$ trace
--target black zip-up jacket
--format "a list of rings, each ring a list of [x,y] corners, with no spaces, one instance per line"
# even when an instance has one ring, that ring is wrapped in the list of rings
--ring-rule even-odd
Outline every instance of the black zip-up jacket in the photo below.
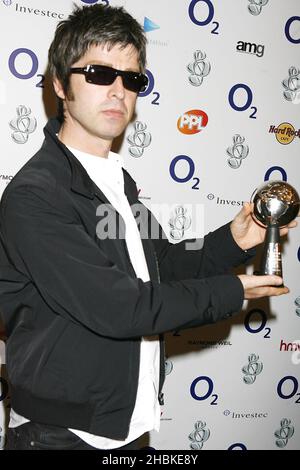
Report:
[[[246,261],[251,256],[237,246],[227,225],[206,236],[203,249],[185,250],[185,242],[170,244],[160,228],[160,239],[142,239],[143,246],[151,280],[146,283],[136,277],[123,238],[98,239],[95,229],[100,218],[96,216],[97,207],[108,202],[101,190],[92,181],[78,160],[56,137],[60,124],[53,118],[45,128],[45,140],[40,150],[23,166],[4,191],[0,211],[0,307],[7,334],[7,369],[11,387],[11,403],[15,411],[33,421],[77,429],[114,439],[126,439],[137,392],[141,336],[161,334],[168,331],[193,327],[218,321],[240,310],[243,302],[243,287],[238,277],[229,273],[230,268]],[[124,169],[125,192],[130,204],[140,204],[135,182]],[[163,381],[163,351],[161,352],[161,365],[160,394]],[[120,231],[124,230],[124,222],[119,215],[118,220]],[[147,211],[153,225],[158,223]]]

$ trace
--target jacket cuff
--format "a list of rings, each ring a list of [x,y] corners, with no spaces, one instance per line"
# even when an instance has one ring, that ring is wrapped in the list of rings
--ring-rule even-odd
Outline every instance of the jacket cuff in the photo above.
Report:
[[[227,266],[229,265],[233,267],[238,266],[245,263],[251,259],[256,253],[256,249],[254,248],[247,250],[242,250],[239,246],[235,241],[232,235],[230,227],[231,222],[230,222],[222,226],[213,232],[209,233],[207,237],[206,243],[213,244],[213,248],[215,255],[218,259],[222,265]]]
[[[206,280],[213,294],[214,303],[215,311],[218,312],[219,317],[214,321],[216,321],[230,317],[235,313],[239,313],[242,308],[244,300],[244,289],[242,283],[238,277],[234,275],[223,275],[220,276],[208,278]]]

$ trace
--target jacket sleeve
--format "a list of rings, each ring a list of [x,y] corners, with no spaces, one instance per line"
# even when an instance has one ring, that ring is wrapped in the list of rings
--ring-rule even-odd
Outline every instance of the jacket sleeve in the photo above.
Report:
[[[237,244],[233,238],[230,228],[230,223],[227,224],[208,234],[202,239],[186,239],[174,244],[169,242],[162,228],[151,230],[155,233],[159,231],[160,236],[152,240],[157,254],[161,278],[162,281],[171,280],[178,280],[190,278],[197,279],[229,273],[233,268],[245,263],[252,259],[255,253],[255,249],[244,251]],[[149,213],[149,227],[158,223],[153,214]]]
[[[216,322],[240,310],[243,300],[243,288],[239,279],[232,275],[223,275],[200,280],[190,279],[158,283],[153,281],[143,282],[138,278],[132,278],[109,259],[93,238],[89,236],[80,222],[72,212],[65,213],[59,208],[60,204],[50,203],[44,188],[29,186],[20,186],[10,191],[1,206],[1,218],[2,234],[7,248],[8,256],[13,267],[28,278],[54,313],[74,322],[78,323],[100,335],[116,338],[138,337],[144,335],[158,334],[180,328],[186,328]],[[0,285],[0,306],[4,292]],[[6,278],[6,285],[12,285],[12,280]]]

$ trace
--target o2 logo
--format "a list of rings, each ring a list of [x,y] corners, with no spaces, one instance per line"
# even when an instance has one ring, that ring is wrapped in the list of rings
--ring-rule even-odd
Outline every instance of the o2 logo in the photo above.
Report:
[[[197,190],[199,190],[199,186],[200,180],[198,177],[194,177],[195,171],[195,166],[194,162],[191,157],[190,157],[186,155],[177,155],[171,162],[169,169],[170,175],[175,182],[180,183],[186,183],[192,180],[194,183],[192,187],[192,189]],[[176,168],[178,164],[179,163],[186,162],[188,166],[187,174],[183,177],[179,177],[176,172]]]
[[[260,333],[263,329],[265,333],[263,338],[270,339],[270,335],[271,329],[272,328],[266,327],[267,321],[267,316],[265,312],[263,310],[259,309],[253,309],[248,312],[248,313],[245,318],[244,323],[246,330],[250,333],[255,334]],[[255,328],[249,324],[251,320],[253,315],[258,315],[260,318],[260,323],[258,327]]]
[[[97,0],[80,0],[84,3],[90,5],[95,4],[99,1]],[[110,5],[109,4],[109,0],[100,0],[100,2],[98,3],[104,4],[106,6]]]
[[[241,84],[237,84],[232,87],[229,93],[228,98],[230,105],[234,110],[239,112],[243,112],[249,109],[253,110],[252,114],[250,114],[249,118],[254,119],[256,119],[257,107],[255,106],[251,106],[253,101],[253,94],[251,89],[248,85],[240,83]],[[236,104],[235,100],[235,96],[236,92],[241,89],[246,92],[246,100],[245,104],[241,106]]]
[[[245,444],[241,443],[235,443],[229,446],[228,450],[247,450],[247,446],[246,448]]]
[[[296,404],[300,404],[300,396],[298,380],[293,376],[284,376],[279,382],[277,386],[277,392],[279,397],[286,400],[292,398],[296,396],[298,397],[295,402]],[[284,385],[287,385],[286,384],[290,385],[291,383],[291,389],[289,393],[286,393],[286,391]]]
[[[292,16],[287,22],[285,26],[285,34],[288,40],[289,41],[294,44],[300,44],[300,38],[296,39],[295,39],[291,36],[291,32],[290,32],[292,24],[296,21],[299,21],[300,23],[300,16]],[[297,28],[294,29],[298,31],[299,31],[299,27]]]
[[[208,399],[209,397],[213,400],[209,403],[212,405],[218,405],[217,401],[218,397],[218,395],[217,394],[213,394],[214,386],[213,382],[211,378],[207,376],[198,376],[192,383],[190,387],[190,393],[193,399],[197,400],[198,401],[203,401]],[[207,392],[204,394],[199,394],[199,390],[196,390],[196,387],[201,383],[205,383],[206,386],[207,384]]]
[[[40,78],[39,82],[35,86],[39,88],[44,88],[43,83],[45,79],[45,76],[41,74],[37,74],[39,63],[38,58],[35,53],[31,50],[26,48],[18,48],[12,52],[9,58],[8,62],[9,70],[16,78],[25,80],[30,79],[36,75],[36,77]],[[16,60],[21,54],[25,54],[30,57],[31,63],[31,69],[26,73],[20,73],[17,69],[16,64]]]
[[[300,263],[300,247],[299,247],[297,255],[298,260]]]
[[[264,181],[269,181],[270,179],[271,174],[275,171],[278,171],[281,175],[281,180],[287,182],[287,174],[285,170],[282,167],[278,166],[274,166],[270,168],[269,169],[266,173],[264,179]]]
[[[144,97],[149,96],[152,92],[152,94],[154,97],[153,101],[151,101],[151,104],[155,105],[159,105],[160,103],[159,104],[160,93],[153,91],[155,84],[155,80],[153,75],[150,70],[147,69],[146,72],[148,79],[149,80],[148,85],[145,91],[144,92],[140,92],[138,96],[140,97]]]
[[[211,22],[214,18],[215,11],[214,10],[214,6],[211,0],[192,0],[189,6],[188,12],[190,18],[192,22],[198,26],[206,26],[212,22],[213,26],[214,24],[214,29],[210,32],[213,34],[219,34],[218,29],[219,31],[219,22],[217,21]],[[208,8],[208,16],[204,19],[200,19],[196,14],[196,7],[200,6],[201,3],[201,5],[205,4]]]

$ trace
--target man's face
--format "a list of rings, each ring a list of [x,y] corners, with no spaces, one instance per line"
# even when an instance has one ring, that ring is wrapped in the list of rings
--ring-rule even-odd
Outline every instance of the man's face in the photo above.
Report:
[[[98,85],[87,83],[83,74],[71,74],[69,92],[66,97],[60,85],[56,80],[55,88],[58,95],[65,100],[65,122],[64,126],[68,132],[67,143],[72,144],[71,140],[75,142],[79,139],[85,142],[87,148],[101,143],[111,144],[114,138],[120,135],[124,130],[131,119],[135,106],[137,94],[124,88],[122,79],[119,75],[111,85]],[[103,45],[91,46],[84,56],[71,67],[84,67],[90,64],[98,64],[108,66],[125,71],[139,71],[138,54],[133,45],[121,48],[118,44],[109,49]]]

